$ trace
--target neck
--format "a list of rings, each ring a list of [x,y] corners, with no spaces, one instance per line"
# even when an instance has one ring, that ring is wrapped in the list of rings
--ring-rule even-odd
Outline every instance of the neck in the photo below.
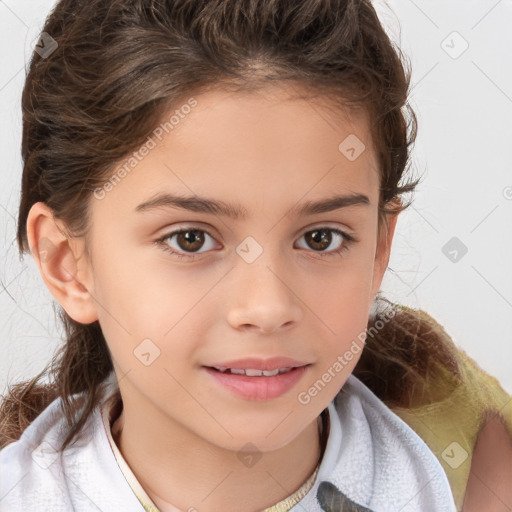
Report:
[[[139,414],[135,421],[123,410],[112,426],[113,437],[120,451],[144,490],[162,512],[177,512],[196,508],[206,512],[221,510],[228,512],[244,510],[263,510],[288,497],[303,485],[314,472],[318,465],[323,451],[320,441],[321,416],[312,422],[288,445],[279,449],[262,453],[234,452],[211,444],[202,438],[174,423],[169,423],[164,440],[150,426],[159,424],[158,419]]]

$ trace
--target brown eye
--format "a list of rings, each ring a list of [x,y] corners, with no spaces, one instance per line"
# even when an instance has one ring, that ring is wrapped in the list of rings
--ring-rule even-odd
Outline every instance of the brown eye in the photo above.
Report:
[[[179,258],[194,258],[195,255],[199,255],[206,252],[214,246],[213,242],[210,242],[210,246],[206,245],[206,250],[198,251],[205,246],[206,236],[213,241],[213,237],[203,230],[190,228],[187,228],[174,231],[167,234],[155,242],[164,249],[163,250],[172,254]]]
[[[318,250],[322,251],[328,248],[331,243],[332,239],[332,235],[328,229],[316,229],[305,234],[305,237],[311,247]]]
[[[187,230],[185,231],[181,231],[177,233],[176,240],[178,244],[180,249],[193,252],[201,248],[201,247],[204,242],[204,235],[202,231],[196,230]]]
[[[321,227],[306,232],[303,236],[306,242],[306,249],[313,249],[312,253],[316,252],[323,257],[339,256],[343,252],[349,249],[351,244],[357,242],[356,238],[338,229],[326,227]],[[331,248],[331,250],[326,249]]]

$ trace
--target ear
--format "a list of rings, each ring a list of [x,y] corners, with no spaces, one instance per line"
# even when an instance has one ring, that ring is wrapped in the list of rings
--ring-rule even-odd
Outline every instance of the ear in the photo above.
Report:
[[[83,240],[74,238],[66,234],[64,223],[54,217],[53,212],[44,202],[37,202],[31,207],[27,219],[27,237],[31,252],[48,289],[72,319],[80,323],[87,324],[91,323],[98,319],[95,306],[95,300],[81,281],[89,282],[90,268],[87,261],[82,262],[79,270],[79,261],[83,255],[85,247]]]
[[[380,288],[385,272],[388,266],[392,244],[399,213],[395,213],[391,214],[387,214],[378,237],[374,264],[374,268],[372,282],[372,294],[371,301],[373,301]]]

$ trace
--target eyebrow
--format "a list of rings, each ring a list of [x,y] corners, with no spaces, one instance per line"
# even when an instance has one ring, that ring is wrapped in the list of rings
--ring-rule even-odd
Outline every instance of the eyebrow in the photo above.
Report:
[[[230,204],[223,201],[196,196],[181,196],[165,193],[160,193],[152,198],[138,205],[135,209],[136,212],[145,212],[164,207],[171,207],[196,212],[225,216],[237,220],[247,218],[248,212],[243,206]],[[357,193],[347,195],[335,196],[321,200],[311,201],[306,201],[296,205],[290,209],[289,213],[301,216],[311,215],[328,212],[351,206],[360,205],[370,205],[369,199],[366,195]]]

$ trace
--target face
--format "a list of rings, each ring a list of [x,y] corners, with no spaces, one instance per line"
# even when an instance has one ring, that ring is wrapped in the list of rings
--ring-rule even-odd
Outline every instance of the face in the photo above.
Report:
[[[79,258],[76,275],[90,298],[91,321],[98,319],[112,354],[127,416],[139,410],[141,416],[190,432],[219,447],[236,450],[249,441],[263,451],[284,447],[317,418],[345,383],[360,357],[369,311],[387,265],[395,218],[390,219],[388,234],[378,245],[378,168],[365,117],[338,112],[313,100],[293,98],[288,89],[276,87],[255,93],[232,93],[216,90],[195,97],[171,130],[151,136],[154,144],[130,172],[91,198],[90,259]],[[239,367],[257,369],[274,357],[292,360],[270,363],[269,368],[302,366],[280,376],[244,376],[223,374],[210,368],[236,366],[234,361],[249,358],[257,360]],[[81,312],[65,299],[61,301],[71,316],[82,322]],[[334,201],[312,209],[314,204],[345,196],[357,197],[353,202]]]

